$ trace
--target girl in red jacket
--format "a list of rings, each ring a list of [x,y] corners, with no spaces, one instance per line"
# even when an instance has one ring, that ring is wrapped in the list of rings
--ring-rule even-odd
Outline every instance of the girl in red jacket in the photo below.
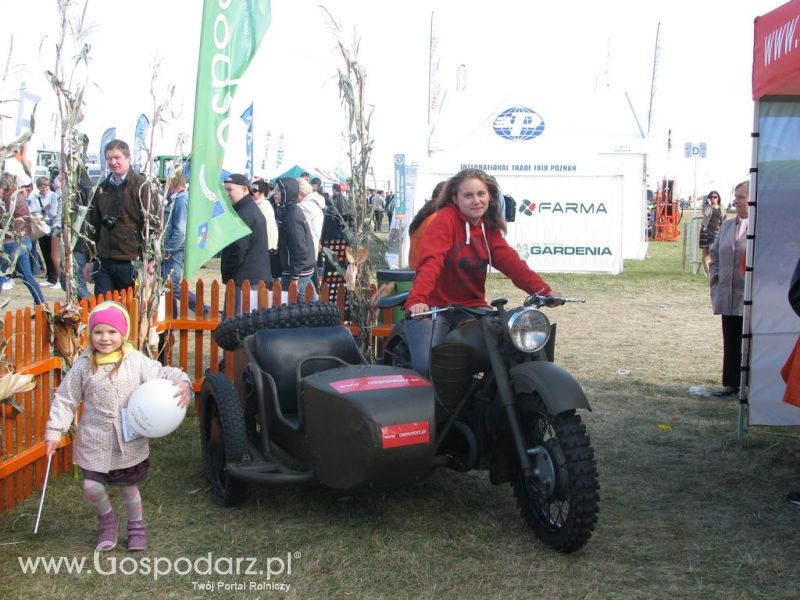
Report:
[[[500,212],[499,187],[495,178],[478,169],[466,169],[449,179],[438,199],[438,215],[426,231],[420,245],[416,275],[406,304],[408,312],[415,318],[406,323],[406,333],[413,369],[427,377],[431,348],[441,342],[449,331],[468,317],[458,311],[438,314],[435,320],[418,316],[434,307],[458,306],[475,307],[488,307],[485,297],[486,268],[490,266],[508,276],[516,286],[530,294],[534,293],[558,296],[543,279],[528,266],[508,244],[503,236],[507,226]]]

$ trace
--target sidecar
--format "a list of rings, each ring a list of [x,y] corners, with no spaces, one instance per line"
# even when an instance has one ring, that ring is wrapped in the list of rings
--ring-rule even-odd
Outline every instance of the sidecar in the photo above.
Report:
[[[319,483],[334,489],[347,490],[362,487],[397,485],[420,478],[430,472],[435,452],[434,389],[428,381],[409,369],[365,363],[347,326],[335,325],[287,327],[285,322],[276,328],[260,328],[243,337],[234,352],[234,382],[223,373],[209,373],[204,380],[200,396],[201,451],[214,502],[227,507],[243,502],[248,483],[275,485]]]

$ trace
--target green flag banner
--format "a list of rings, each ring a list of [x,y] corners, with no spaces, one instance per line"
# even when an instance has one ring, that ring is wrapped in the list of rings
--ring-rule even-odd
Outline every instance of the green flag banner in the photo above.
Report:
[[[204,0],[194,117],[188,216],[186,234],[184,272],[186,279],[190,279],[198,269],[224,247],[250,233],[250,229],[239,219],[224,191],[220,175],[231,123],[230,108],[238,85],[258,47],[271,19],[271,0]]]

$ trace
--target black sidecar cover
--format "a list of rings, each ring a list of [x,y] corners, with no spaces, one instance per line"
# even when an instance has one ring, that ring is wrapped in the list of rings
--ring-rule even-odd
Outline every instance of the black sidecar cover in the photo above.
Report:
[[[414,371],[389,366],[353,365],[318,372],[303,378],[303,398],[304,428],[311,456],[312,466],[320,482],[334,489],[351,489],[362,486],[394,486],[418,479],[430,471],[435,448],[434,429],[434,390],[431,384]]]

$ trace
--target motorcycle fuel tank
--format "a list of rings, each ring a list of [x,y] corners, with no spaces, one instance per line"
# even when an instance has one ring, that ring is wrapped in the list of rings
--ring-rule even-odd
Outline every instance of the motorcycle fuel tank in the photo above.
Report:
[[[312,465],[320,482],[334,489],[350,489],[361,486],[393,486],[418,479],[430,470],[435,448],[434,392],[431,383],[412,370],[380,365],[353,365],[319,372],[303,378],[303,416],[305,433],[311,453]]]

